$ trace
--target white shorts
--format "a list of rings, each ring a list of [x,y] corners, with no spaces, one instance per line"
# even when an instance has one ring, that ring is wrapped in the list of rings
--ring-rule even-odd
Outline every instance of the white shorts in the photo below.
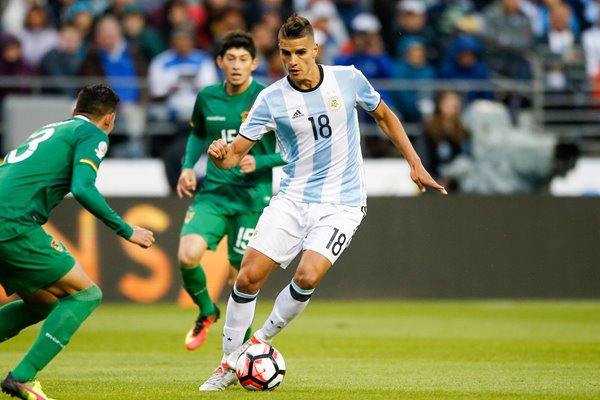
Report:
[[[275,196],[264,210],[255,229],[253,236],[247,245],[269,257],[285,269],[301,250],[311,250],[317,252],[325,257],[333,264],[347,247],[366,213],[366,207],[353,207],[329,203],[302,203]]]

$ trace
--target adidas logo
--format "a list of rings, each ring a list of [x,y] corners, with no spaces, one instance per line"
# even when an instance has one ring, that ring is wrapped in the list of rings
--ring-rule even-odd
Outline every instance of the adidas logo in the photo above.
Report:
[[[300,110],[296,110],[294,114],[292,115],[292,119],[296,119],[304,116],[304,115]]]

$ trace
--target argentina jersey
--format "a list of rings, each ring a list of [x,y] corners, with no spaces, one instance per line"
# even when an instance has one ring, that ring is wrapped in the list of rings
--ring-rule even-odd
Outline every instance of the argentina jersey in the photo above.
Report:
[[[366,192],[361,152],[359,127],[356,106],[360,106],[369,112],[375,110],[380,103],[380,96],[360,71],[352,66],[319,66],[322,76],[321,82],[314,89],[302,91],[292,86],[286,77],[274,83],[259,94],[246,120],[240,128],[240,135],[254,141],[259,140],[263,134],[271,130],[275,131],[282,157],[288,163],[283,168],[284,176],[280,185],[280,195],[295,201],[309,203],[331,203],[352,206],[366,206]]]

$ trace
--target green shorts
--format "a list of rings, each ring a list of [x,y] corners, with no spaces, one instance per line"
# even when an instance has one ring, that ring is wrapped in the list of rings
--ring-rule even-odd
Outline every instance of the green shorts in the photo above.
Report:
[[[8,295],[17,292],[25,291],[31,293],[51,285],[67,274],[75,264],[75,260],[63,244],[53,239],[42,227],[38,226],[31,229],[18,236],[5,241],[0,241],[0,282]]]
[[[196,234],[201,236],[206,240],[209,249],[215,250],[218,244],[225,234],[228,236],[228,257],[229,261],[234,268],[239,269],[243,255],[246,249],[248,242],[252,235],[261,213],[259,212],[243,212],[224,207],[209,201],[195,201],[187,210],[184,222],[181,231],[180,236],[184,236],[190,234]]]

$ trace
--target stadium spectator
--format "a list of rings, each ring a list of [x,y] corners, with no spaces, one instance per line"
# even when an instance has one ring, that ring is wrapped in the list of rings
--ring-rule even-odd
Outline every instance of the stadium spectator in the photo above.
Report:
[[[266,24],[259,22],[252,27],[252,33],[257,53],[258,66],[252,75],[265,82],[270,82],[272,74],[268,60],[270,54],[278,52],[276,39],[276,35]]]
[[[353,65],[364,74],[366,78],[374,80],[393,79],[395,72],[394,62],[385,50],[380,33],[381,25],[378,19],[370,13],[361,13],[352,20],[351,29],[352,30],[350,48],[334,60],[335,64],[348,66]],[[359,119],[365,122],[363,129],[366,154],[372,157],[387,157],[396,156],[397,152],[393,145],[386,138],[381,135],[375,125],[371,123],[371,119],[363,109],[359,109]],[[376,83],[375,87],[387,104],[393,105],[393,93],[382,89]]]
[[[151,27],[146,24],[145,15],[141,6],[134,3],[124,7],[121,13],[121,22],[125,36],[130,46],[138,49],[148,63],[156,56],[165,50],[165,46],[159,34]]]
[[[469,154],[469,134],[462,121],[461,112],[462,112],[460,95],[456,92],[452,91],[442,91],[437,94],[433,113],[426,121],[422,137],[422,150],[420,154],[423,160],[423,163],[427,170],[431,171],[433,177],[446,186],[450,185],[445,174],[445,168],[458,154]]]
[[[77,88],[73,86],[69,78],[78,76],[83,57],[82,48],[83,39],[81,31],[73,24],[66,23],[60,28],[58,46],[48,52],[42,59],[40,63],[39,70],[41,75],[53,79],[50,83],[50,88],[46,90],[51,93],[63,93],[75,96],[77,92]]]
[[[520,6],[521,0],[497,0],[483,10],[484,23],[482,25],[483,29],[480,33],[485,43],[485,60],[493,71],[503,77],[515,79],[529,80],[532,76],[530,66],[527,59],[528,53],[532,48],[535,41],[530,20],[522,10]]]
[[[192,114],[194,101],[199,90],[218,81],[218,77],[215,64],[211,56],[207,53],[196,48],[194,42],[194,33],[188,30],[180,29],[173,32],[170,42],[170,48],[156,56],[150,63],[148,78],[149,88],[151,99],[155,102],[164,102],[170,120],[186,124]]]
[[[65,22],[74,24],[81,32],[83,37],[83,50],[86,54],[93,41],[93,30],[96,19],[92,6],[87,1],[79,1],[70,5],[66,10],[64,17]]]
[[[14,86],[0,88],[0,101],[8,94],[25,94],[31,92],[31,87],[24,84],[20,86],[18,80],[37,75],[36,70],[24,60],[20,41],[16,36],[7,33],[0,36],[0,47],[1,51],[0,60],[0,76],[5,77],[13,77],[17,78]]]
[[[544,64],[546,67],[546,83],[552,89],[561,91],[564,90],[574,89],[570,83],[568,70],[583,68],[584,64],[584,58],[581,52],[579,37],[576,34],[570,27],[569,21],[571,16],[571,12],[569,7],[563,4],[557,4],[550,9],[550,25],[548,31],[540,41],[538,52],[544,59]]]
[[[600,13],[599,13],[595,24],[583,32],[581,39],[585,54],[586,70],[587,75],[593,89],[594,97],[600,97]]]
[[[56,29],[49,24],[48,17],[45,9],[34,4],[28,11],[25,18],[24,26],[24,30],[19,33],[18,36],[21,42],[23,51],[23,59],[34,67],[37,68],[41,59],[44,55],[58,44],[58,33]]]
[[[427,59],[430,64],[435,65],[439,63],[441,55],[441,42],[439,34],[435,29],[434,25],[428,23],[427,10],[424,0],[402,0],[397,2],[396,17],[396,26],[393,37],[387,41],[388,50],[393,57],[400,58],[404,56],[403,51],[405,48],[405,41],[410,41],[416,38],[422,42],[426,49]]]
[[[121,101],[119,110],[122,116],[117,121],[115,132],[124,133],[129,136],[129,143],[124,147],[116,147],[112,154],[121,156],[142,157],[146,154],[142,136],[145,129],[145,111],[142,103],[144,99],[139,79],[146,76],[146,65],[142,56],[137,50],[128,45],[123,35],[121,27],[117,18],[111,15],[106,15],[99,20],[94,31],[94,42],[86,54],[80,70],[81,75],[85,77],[101,77],[108,81],[120,97]]]
[[[316,31],[322,32],[322,43],[319,43],[319,53],[324,52],[327,58],[321,60],[326,64],[332,64],[334,59],[338,56],[342,47],[348,42],[349,38],[348,32],[343,22],[338,14],[334,3],[329,0],[322,0],[313,3],[306,11],[306,17],[311,23]],[[275,30],[274,36],[277,35]]]
[[[417,36],[403,41],[404,48],[400,50],[403,54],[403,58],[396,63],[396,72],[395,77],[401,80],[415,82],[421,80],[430,80],[436,78],[436,73],[434,67],[427,63],[427,51],[424,43]],[[430,92],[423,90],[418,90],[413,88],[399,90],[395,92],[396,105],[402,117],[402,122],[421,122],[423,113],[427,114],[431,112],[433,107],[433,102]]]
[[[463,34],[456,37],[452,43],[449,51],[441,65],[437,76],[441,79],[472,81],[477,87],[466,92],[466,101],[469,102],[475,99],[490,99],[494,96],[491,90],[485,87],[491,84],[491,73],[487,64],[481,60],[482,47],[479,41],[474,37],[470,35]]]

